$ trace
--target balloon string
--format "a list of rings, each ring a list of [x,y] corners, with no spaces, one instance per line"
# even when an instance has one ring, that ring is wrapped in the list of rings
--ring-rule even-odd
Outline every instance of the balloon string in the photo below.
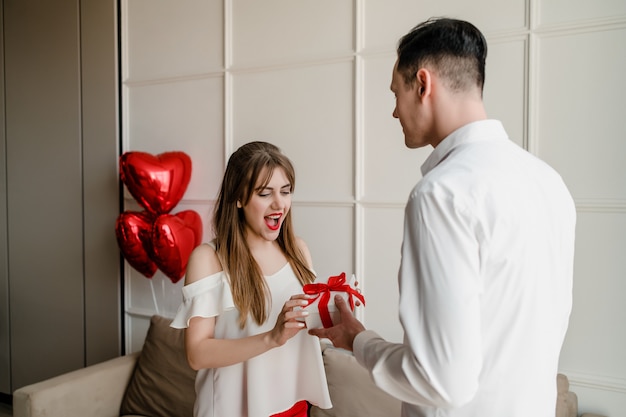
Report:
[[[165,280],[161,280],[161,300],[167,300],[166,283],[166,281]],[[164,302],[164,308],[167,312],[167,302]]]
[[[157,315],[160,315],[159,309],[156,297],[153,281],[154,280],[150,279],[150,284],[152,295],[154,305],[156,312]]]

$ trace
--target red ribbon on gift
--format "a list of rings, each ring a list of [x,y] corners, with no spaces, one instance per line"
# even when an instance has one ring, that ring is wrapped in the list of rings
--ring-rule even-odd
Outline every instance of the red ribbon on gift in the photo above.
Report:
[[[346,277],[344,271],[338,276],[332,276],[328,279],[328,283],[313,283],[304,285],[303,290],[305,294],[316,296],[308,300],[309,305],[319,298],[318,308],[321,320],[325,329],[333,326],[332,320],[328,308],[328,303],[330,299],[331,291],[342,292],[346,292],[348,295],[348,300],[351,310],[354,310],[354,301],[353,296],[356,297],[365,305],[365,301],[363,295],[355,289],[346,283]]]

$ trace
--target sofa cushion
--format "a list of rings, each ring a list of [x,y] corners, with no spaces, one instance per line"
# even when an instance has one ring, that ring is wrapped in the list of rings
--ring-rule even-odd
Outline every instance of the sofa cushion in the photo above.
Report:
[[[333,405],[332,409],[325,410],[313,407],[311,411],[311,417],[335,417],[400,416],[401,402],[376,387],[367,370],[358,364],[354,356],[349,352],[331,347],[324,347],[323,352],[324,363],[331,399]]]
[[[193,413],[193,407],[195,399],[195,372],[188,366],[184,346],[184,334],[182,330],[169,327],[171,320],[154,314],[152,318],[142,350],[124,396],[120,411],[122,415],[141,415],[155,417],[191,417]]]
[[[556,417],[576,417],[578,414],[578,402],[577,395],[569,390],[569,381],[566,375],[562,374],[557,374],[557,394]]]

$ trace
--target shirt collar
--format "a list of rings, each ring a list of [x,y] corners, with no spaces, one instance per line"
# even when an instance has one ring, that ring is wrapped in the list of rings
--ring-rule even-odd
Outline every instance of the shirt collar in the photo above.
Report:
[[[492,140],[505,138],[509,139],[501,122],[497,120],[482,120],[467,124],[454,131],[441,141],[425,161],[421,167],[422,176],[424,176],[433,169],[451,153],[454,149],[460,145],[479,141]]]

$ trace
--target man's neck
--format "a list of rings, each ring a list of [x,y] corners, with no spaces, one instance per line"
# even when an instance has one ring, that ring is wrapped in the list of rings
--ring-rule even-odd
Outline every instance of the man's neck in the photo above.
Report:
[[[481,99],[465,95],[452,95],[441,101],[438,110],[438,135],[440,139],[437,143],[439,143],[454,131],[470,123],[487,119],[487,115],[483,103]]]

